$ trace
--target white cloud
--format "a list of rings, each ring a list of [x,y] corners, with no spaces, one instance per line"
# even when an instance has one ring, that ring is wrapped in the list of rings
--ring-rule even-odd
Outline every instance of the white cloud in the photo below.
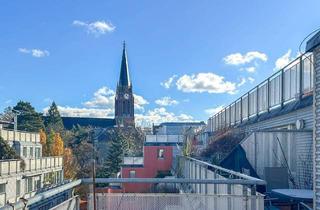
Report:
[[[256,67],[252,66],[250,67],[246,67],[245,70],[250,73],[254,73],[256,71]]]
[[[249,63],[252,61],[257,59],[266,62],[268,58],[266,54],[256,51],[250,51],[252,52],[247,52],[247,53],[242,55],[241,53],[235,53],[228,55],[227,56],[223,58],[224,62],[229,65],[239,65]]]
[[[169,89],[170,88],[172,84],[175,79],[176,77],[177,79],[177,75],[174,75],[172,76],[167,80],[163,82],[162,82],[159,84],[167,89]]]
[[[210,116],[212,116],[217,113],[223,109],[224,105],[222,105],[212,108],[206,109],[205,112]]]
[[[45,50],[37,49],[33,49],[19,48],[18,51],[25,54],[30,54],[34,57],[38,58],[45,57],[50,55],[49,51]]]
[[[242,78],[241,76],[240,81],[237,85],[237,87],[240,87],[246,83],[246,80],[243,76]]]
[[[73,23],[73,25],[81,27],[83,27],[86,29],[87,33],[89,33],[93,34],[97,36],[105,34],[108,32],[112,32],[115,30],[115,26],[112,25],[112,23],[104,21],[86,22],[81,21],[77,20],[74,20]]]
[[[234,94],[236,90],[236,84],[228,81],[225,81],[223,76],[220,76],[213,73],[197,73],[199,74],[185,75],[184,75],[177,80],[176,85],[178,89],[184,92],[196,92],[203,93],[201,92],[216,93],[225,93]]]
[[[163,97],[159,99],[156,100],[155,103],[161,106],[168,106],[177,105],[179,102],[178,101],[171,98],[171,97],[166,96],[164,97]]]
[[[94,97],[90,100],[83,103],[84,105],[85,106],[91,108],[104,108],[108,107],[109,108],[114,106],[114,100],[115,92],[107,87],[105,86],[104,86],[100,88],[94,93]]]
[[[292,52],[290,48],[286,53],[277,59],[275,63],[275,69],[274,67],[275,72],[277,70],[279,70],[284,67],[288,64],[295,58],[291,57],[291,52]]]
[[[247,78],[250,83],[252,84],[255,80],[254,78],[250,77]]]
[[[144,105],[145,105],[149,104],[149,102],[141,96],[134,94],[133,93],[134,97],[134,105],[135,109],[140,111],[144,111]]]
[[[194,121],[193,117],[191,115],[183,114],[176,115],[175,113],[169,112],[163,107],[159,107],[161,108],[156,108],[152,110],[150,110],[145,114],[137,114],[135,115],[136,123],[143,126],[149,126],[153,124],[151,123],[155,123],[157,124],[163,122],[175,122],[190,121]]]
[[[83,103],[84,106],[90,108],[109,108],[113,109],[114,105],[115,97],[115,91],[105,86],[104,86],[100,88],[94,93],[94,97],[90,100]],[[143,111],[144,109],[144,105],[149,104],[149,102],[141,96],[134,94],[134,106],[136,110]]]

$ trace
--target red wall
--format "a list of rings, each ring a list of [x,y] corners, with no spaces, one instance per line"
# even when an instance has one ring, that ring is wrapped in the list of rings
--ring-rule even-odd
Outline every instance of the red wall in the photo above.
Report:
[[[122,178],[129,178],[129,171],[134,170],[136,173],[136,178],[155,178],[158,173],[158,171],[168,171],[171,169],[172,163],[173,154],[173,150],[172,146],[144,146],[144,163],[143,167],[129,167],[123,166],[121,169],[121,174]],[[151,184],[139,184],[125,183],[122,185],[124,193],[125,192],[133,192],[137,193],[142,192],[147,192],[150,190]],[[158,159],[158,150],[160,149],[164,149],[164,158],[162,159]]]

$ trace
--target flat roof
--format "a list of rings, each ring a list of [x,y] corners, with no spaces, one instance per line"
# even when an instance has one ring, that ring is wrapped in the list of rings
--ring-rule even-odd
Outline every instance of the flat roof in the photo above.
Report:
[[[295,199],[300,200],[300,199],[307,200],[312,200],[313,198],[313,192],[312,190],[302,189],[275,189],[271,191],[273,195],[278,195],[283,198],[291,199]]]

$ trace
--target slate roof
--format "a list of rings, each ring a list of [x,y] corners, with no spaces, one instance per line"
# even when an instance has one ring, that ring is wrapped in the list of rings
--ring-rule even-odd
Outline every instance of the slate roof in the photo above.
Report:
[[[99,118],[81,117],[62,117],[63,123],[65,128],[68,129],[72,129],[74,125],[75,126],[79,125],[82,126],[88,126],[106,128],[115,126],[115,121],[114,119],[106,118]]]

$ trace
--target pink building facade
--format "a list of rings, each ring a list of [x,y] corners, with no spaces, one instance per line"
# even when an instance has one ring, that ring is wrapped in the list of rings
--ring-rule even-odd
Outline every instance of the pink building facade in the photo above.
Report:
[[[143,150],[144,154],[143,159],[139,162],[131,162],[125,161],[121,168],[121,178],[154,178],[158,176],[162,173],[166,173],[170,171],[172,166],[173,154],[173,145],[166,143],[145,143]],[[122,188],[123,192],[142,193],[146,192],[150,192],[152,184],[145,184],[141,183],[137,184],[129,183],[123,183]]]

